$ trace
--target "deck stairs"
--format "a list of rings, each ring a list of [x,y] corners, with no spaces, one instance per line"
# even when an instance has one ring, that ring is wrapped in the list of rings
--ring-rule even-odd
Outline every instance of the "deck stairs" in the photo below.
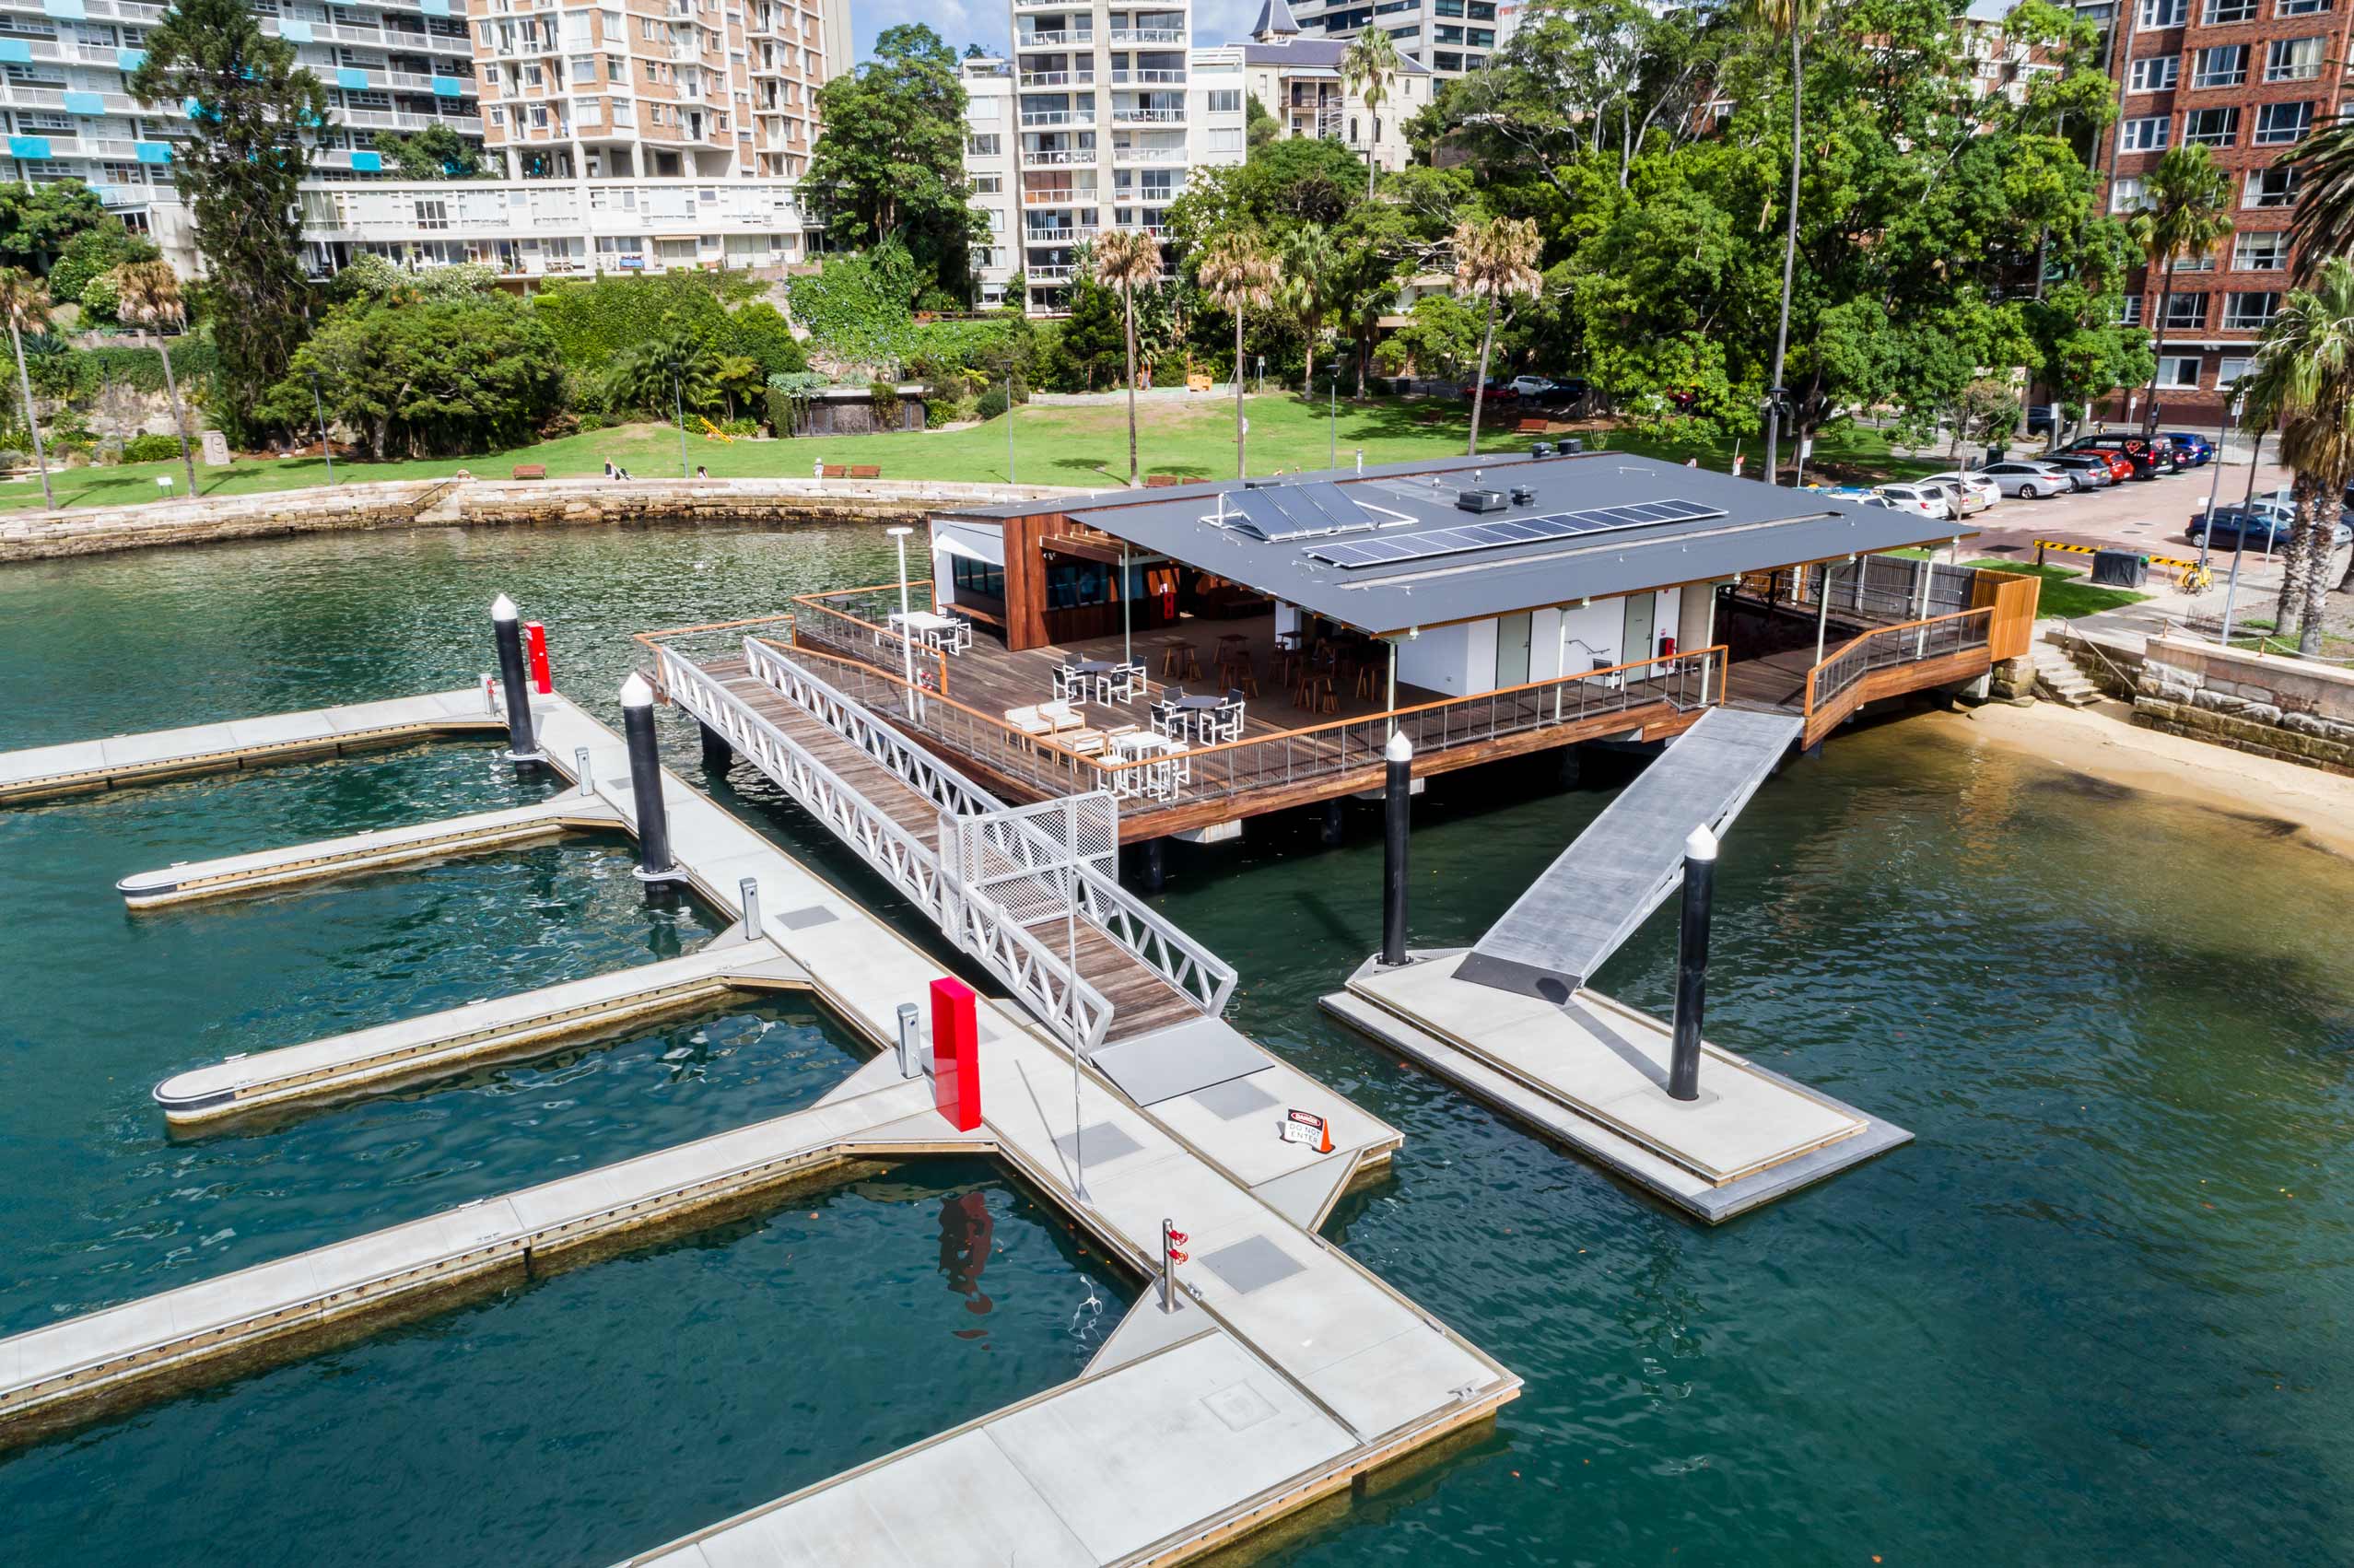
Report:
[[[2055,643],[2039,638],[2031,647],[2037,680],[2038,696],[2071,708],[2081,708],[2098,700],[2102,694],[2098,686],[2080,670],[2073,659]]]

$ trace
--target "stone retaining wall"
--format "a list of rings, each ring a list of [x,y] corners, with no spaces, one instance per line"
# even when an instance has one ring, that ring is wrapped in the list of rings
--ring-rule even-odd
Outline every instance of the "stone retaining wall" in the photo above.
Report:
[[[2172,638],[2154,638],[2149,643],[2133,703],[2136,724],[2354,777],[2354,671]]]
[[[199,544],[310,532],[416,526],[591,525],[658,526],[720,524],[785,526],[814,522],[921,520],[930,510],[1083,493],[1052,487],[876,480],[757,479],[725,481],[636,480],[624,483],[592,478],[540,482],[477,479],[370,483],[202,500],[162,501],[125,507],[0,513],[0,563],[69,556],[159,545]]]

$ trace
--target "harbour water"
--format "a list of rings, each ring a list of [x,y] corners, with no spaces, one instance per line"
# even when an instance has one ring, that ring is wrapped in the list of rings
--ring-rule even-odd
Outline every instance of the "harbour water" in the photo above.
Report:
[[[1163,909],[1240,969],[1236,1026],[1407,1133],[1391,1178],[1345,1202],[1327,1234],[1528,1380],[1492,1435],[1278,1550],[1277,1562],[1853,1562],[2354,1561],[2354,1377],[2341,1368],[2354,1254],[2343,1164],[2354,981],[2338,957],[2353,869],[2264,818],[2193,811],[1901,722],[1847,736],[1764,787],[1727,839],[1719,878],[1711,1036],[1917,1133],[1895,1154],[1725,1228],[1703,1231],[1376,1050],[1314,1006],[1376,942],[1381,856],[1371,807],[1329,852],[1306,819],[1174,858]],[[584,841],[271,897],[128,916],[111,883],[131,870],[530,799],[486,744],[456,743],[0,811],[0,882],[12,906],[0,984],[0,1333],[809,1104],[858,1054],[814,1008],[779,1000],[626,1032],[619,1040],[239,1134],[171,1143],[146,1091],[176,1069],[692,949],[710,922],[644,909],[620,845]],[[14,1560],[602,1563],[1073,1375],[1134,1287],[1085,1255],[1060,1220],[987,1167],[923,1163],[0,1459],[0,1507]],[[893,575],[879,529],[791,532],[426,532],[128,555],[0,572],[1,748],[467,685],[488,661],[486,603],[502,590],[546,623],[566,692],[608,706],[641,628],[756,614],[796,592]],[[1607,778],[1561,795],[1537,767],[1443,778],[1418,804],[1412,918],[1418,945],[1469,942],[1609,799]],[[720,798],[884,908],[893,901],[744,768]],[[1675,936],[1656,918],[1598,981],[1637,1007],[1668,1010]],[[671,726],[673,761],[697,778],[691,731]]]

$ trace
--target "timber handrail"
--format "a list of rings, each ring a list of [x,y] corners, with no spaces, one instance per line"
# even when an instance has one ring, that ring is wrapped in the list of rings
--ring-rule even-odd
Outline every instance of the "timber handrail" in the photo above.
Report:
[[[1808,670],[1805,688],[1806,742],[1810,743],[1855,705],[1846,703],[1837,714],[1831,713],[1873,671],[1987,647],[1994,608],[1990,605],[1870,629],[1843,644]],[[1908,640],[1913,648],[1882,660],[1875,657],[1882,649],[1896,647]]]
[[[924,646],[908,633],[837,608],[822,601],[861,594],[898,593],[901,585],[896,582],[867,587],[832,591],[824,593],[794,596],[792,603],[813,612],[839,619],[863,630],[877,647],[896,640],[907,644],[911,653],[918,649],[936,666],[936,685],[926,689],[931,694],[945,696],[949,691],[948,655],[940,649]],[[910,607],[914,609],[913,591],[916,588],[931,589],[932,579],[912,579],[906,585],[910,593]],[[927,591],[925,608],[937,610],[933,596]]]

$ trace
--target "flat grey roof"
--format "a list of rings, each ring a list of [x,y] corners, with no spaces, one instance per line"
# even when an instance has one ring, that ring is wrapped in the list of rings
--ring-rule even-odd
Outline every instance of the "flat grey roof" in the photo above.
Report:
[[[1111,490],[1052,509],[1106,532],[1369,632],[1385,633],[1731,576],[1740,573],[1945,540],[1976,531],[1903,512],[1644,457],[1606,451],[1539,459],[1505,454],[1291,475],[1256,482],[1223,481],[1154,491]],[[1563,518],[1582,520],[1552,527],[1555,536],[1485,547],[1458,541],[1453,551],[1348,567],[1316,559],[1318,552],[1346,559],[1431,548],[1408,537],[1419,532]],[[1366,512],[1371,527],[1325,535],[1260,538],[1235,512],[1247,505],[1256,516],[1313,514],[1329,484]],[[1480,514],[1459,509],[1457,495],[1468,487],[1511,491],[1517,486],[1534,491],[1533,499]],[[1048,508],[1028,501],[939,514],[975,521],[1033,515]],[[1591,513],[1673,502],[1688,516],[1650,521],[1658,511],[1596,521]],[[1335,547],[1384,541],[1371,552]],[[1282,490],[1307,490],[1288,506]]]

